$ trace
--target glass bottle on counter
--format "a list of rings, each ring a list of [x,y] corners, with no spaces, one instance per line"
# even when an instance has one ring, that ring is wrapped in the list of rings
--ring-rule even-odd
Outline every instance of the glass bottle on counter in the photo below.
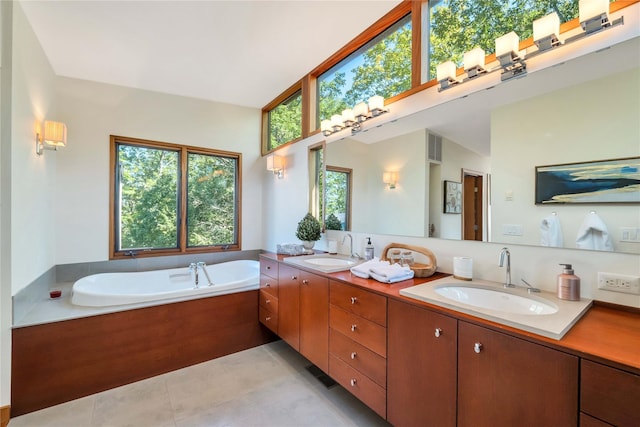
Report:
[[[414,259],[413,255],[411,251],[403,251],[401,255],[400,261],[400,265],[405,266],[410,266],[414,264]]]
[[[401,257],[400,250],[391,250],[390,253],[389,257],[389,261],[391,265],[398,263],[400,263],[401,259]]]

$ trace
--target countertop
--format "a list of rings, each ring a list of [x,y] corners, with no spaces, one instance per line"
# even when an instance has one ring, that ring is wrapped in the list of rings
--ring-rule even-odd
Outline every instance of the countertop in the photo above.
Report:
[[[628,370],[640,375],[640,314],[637,310],[595,301],[593,305],[571,329],[559,340],[549,338],[443,307],[400,295],[399,290],[438,279],[451,275],[438,272],[427,278],[415,278],[393,284],[385,284],[369,279],[362,279],[351,274],[348,270],[334,273],[322,273],[312,270],[306,270],[315,274],[363,288],[398,300],[445,314],[458,319],[481,325],[560,350],[597,362],[602,362]],[[287,256],[264,252],[261,256],[280,261]]]

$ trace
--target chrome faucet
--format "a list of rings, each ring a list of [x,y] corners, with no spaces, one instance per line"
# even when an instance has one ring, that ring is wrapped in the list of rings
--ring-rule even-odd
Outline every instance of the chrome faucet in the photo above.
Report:
[[[521,280],[527,287],[528,294],[529,293],[537,293],[541,292],[540,289],[534,287],[524,279],[521,279]]]
[[[192,276],[195,285],[195,289],[199,288],[198,266],[198,264],[192,262],[189,266],[189,270]]]
[[[511,274],[510,257],[510,253],[507,247],[503,247],[500,253],[499,260],[499,267],[503,267],[505,258],[506,256],[506,279],[504,285],[505,288],[512,288],[516,286],[511,283]]]
[[[196,265],[197,268],[202,270],[203,271],[208,282],[208,286],[213,286],[213,283],[210,278],[207,271],[206,266],[207,264],[204,262],[198,262]]]
[[[348,237],[350,241],[350,247],[351,257],[354,258],[360,259],[361,258],[353,249],[353,238],[351,234],[349,233],[347,233],[343,238],[342,242],[343,246],[347,237]]]

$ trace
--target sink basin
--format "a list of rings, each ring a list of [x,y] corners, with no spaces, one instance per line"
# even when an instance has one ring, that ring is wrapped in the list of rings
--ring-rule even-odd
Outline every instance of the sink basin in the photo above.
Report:
[[[441,284],[435,288],[435,292],[439,295],[451,300],[473,306],[495,311],[515,314],[530,315],[543,315],[556,313],[559,309],[556,305],[550,302],[545,302],[538,298],[531,298],[523,296],[511,294],[497,289],[489,289],[480,285]]]
[[[290,264],[326,273],[348,270],[363,261],[356,259],[344,255],[314,254],[316,255],[298,256],[284,258],[284,262]]]

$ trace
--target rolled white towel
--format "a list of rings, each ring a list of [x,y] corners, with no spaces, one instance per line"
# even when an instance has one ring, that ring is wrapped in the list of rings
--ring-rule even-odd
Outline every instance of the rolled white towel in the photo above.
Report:
[[[385,266],[376,266],[371,268],[370,272],[373,277],[380,281],[390,283],[401,280],[405,280],[413,277],[414,273],[408,266],[401,266],[397,264]],[[381,278],[382,280],[378,279]]]
[[[414,271],[410,270],[402,274],[398,274],[392,277],[385,276],[379,275],[371,271],[371,278],[383,283],[394,283],[410,279],[414,277]]]
[[[389,261],[380,261],[379,257],[374,257],[373,259],[360,264],[351,268],[350,270],[352,274],[358,277],[365,278],[370,278],[370,269],[374,267],[382,267],[389,266]]]

